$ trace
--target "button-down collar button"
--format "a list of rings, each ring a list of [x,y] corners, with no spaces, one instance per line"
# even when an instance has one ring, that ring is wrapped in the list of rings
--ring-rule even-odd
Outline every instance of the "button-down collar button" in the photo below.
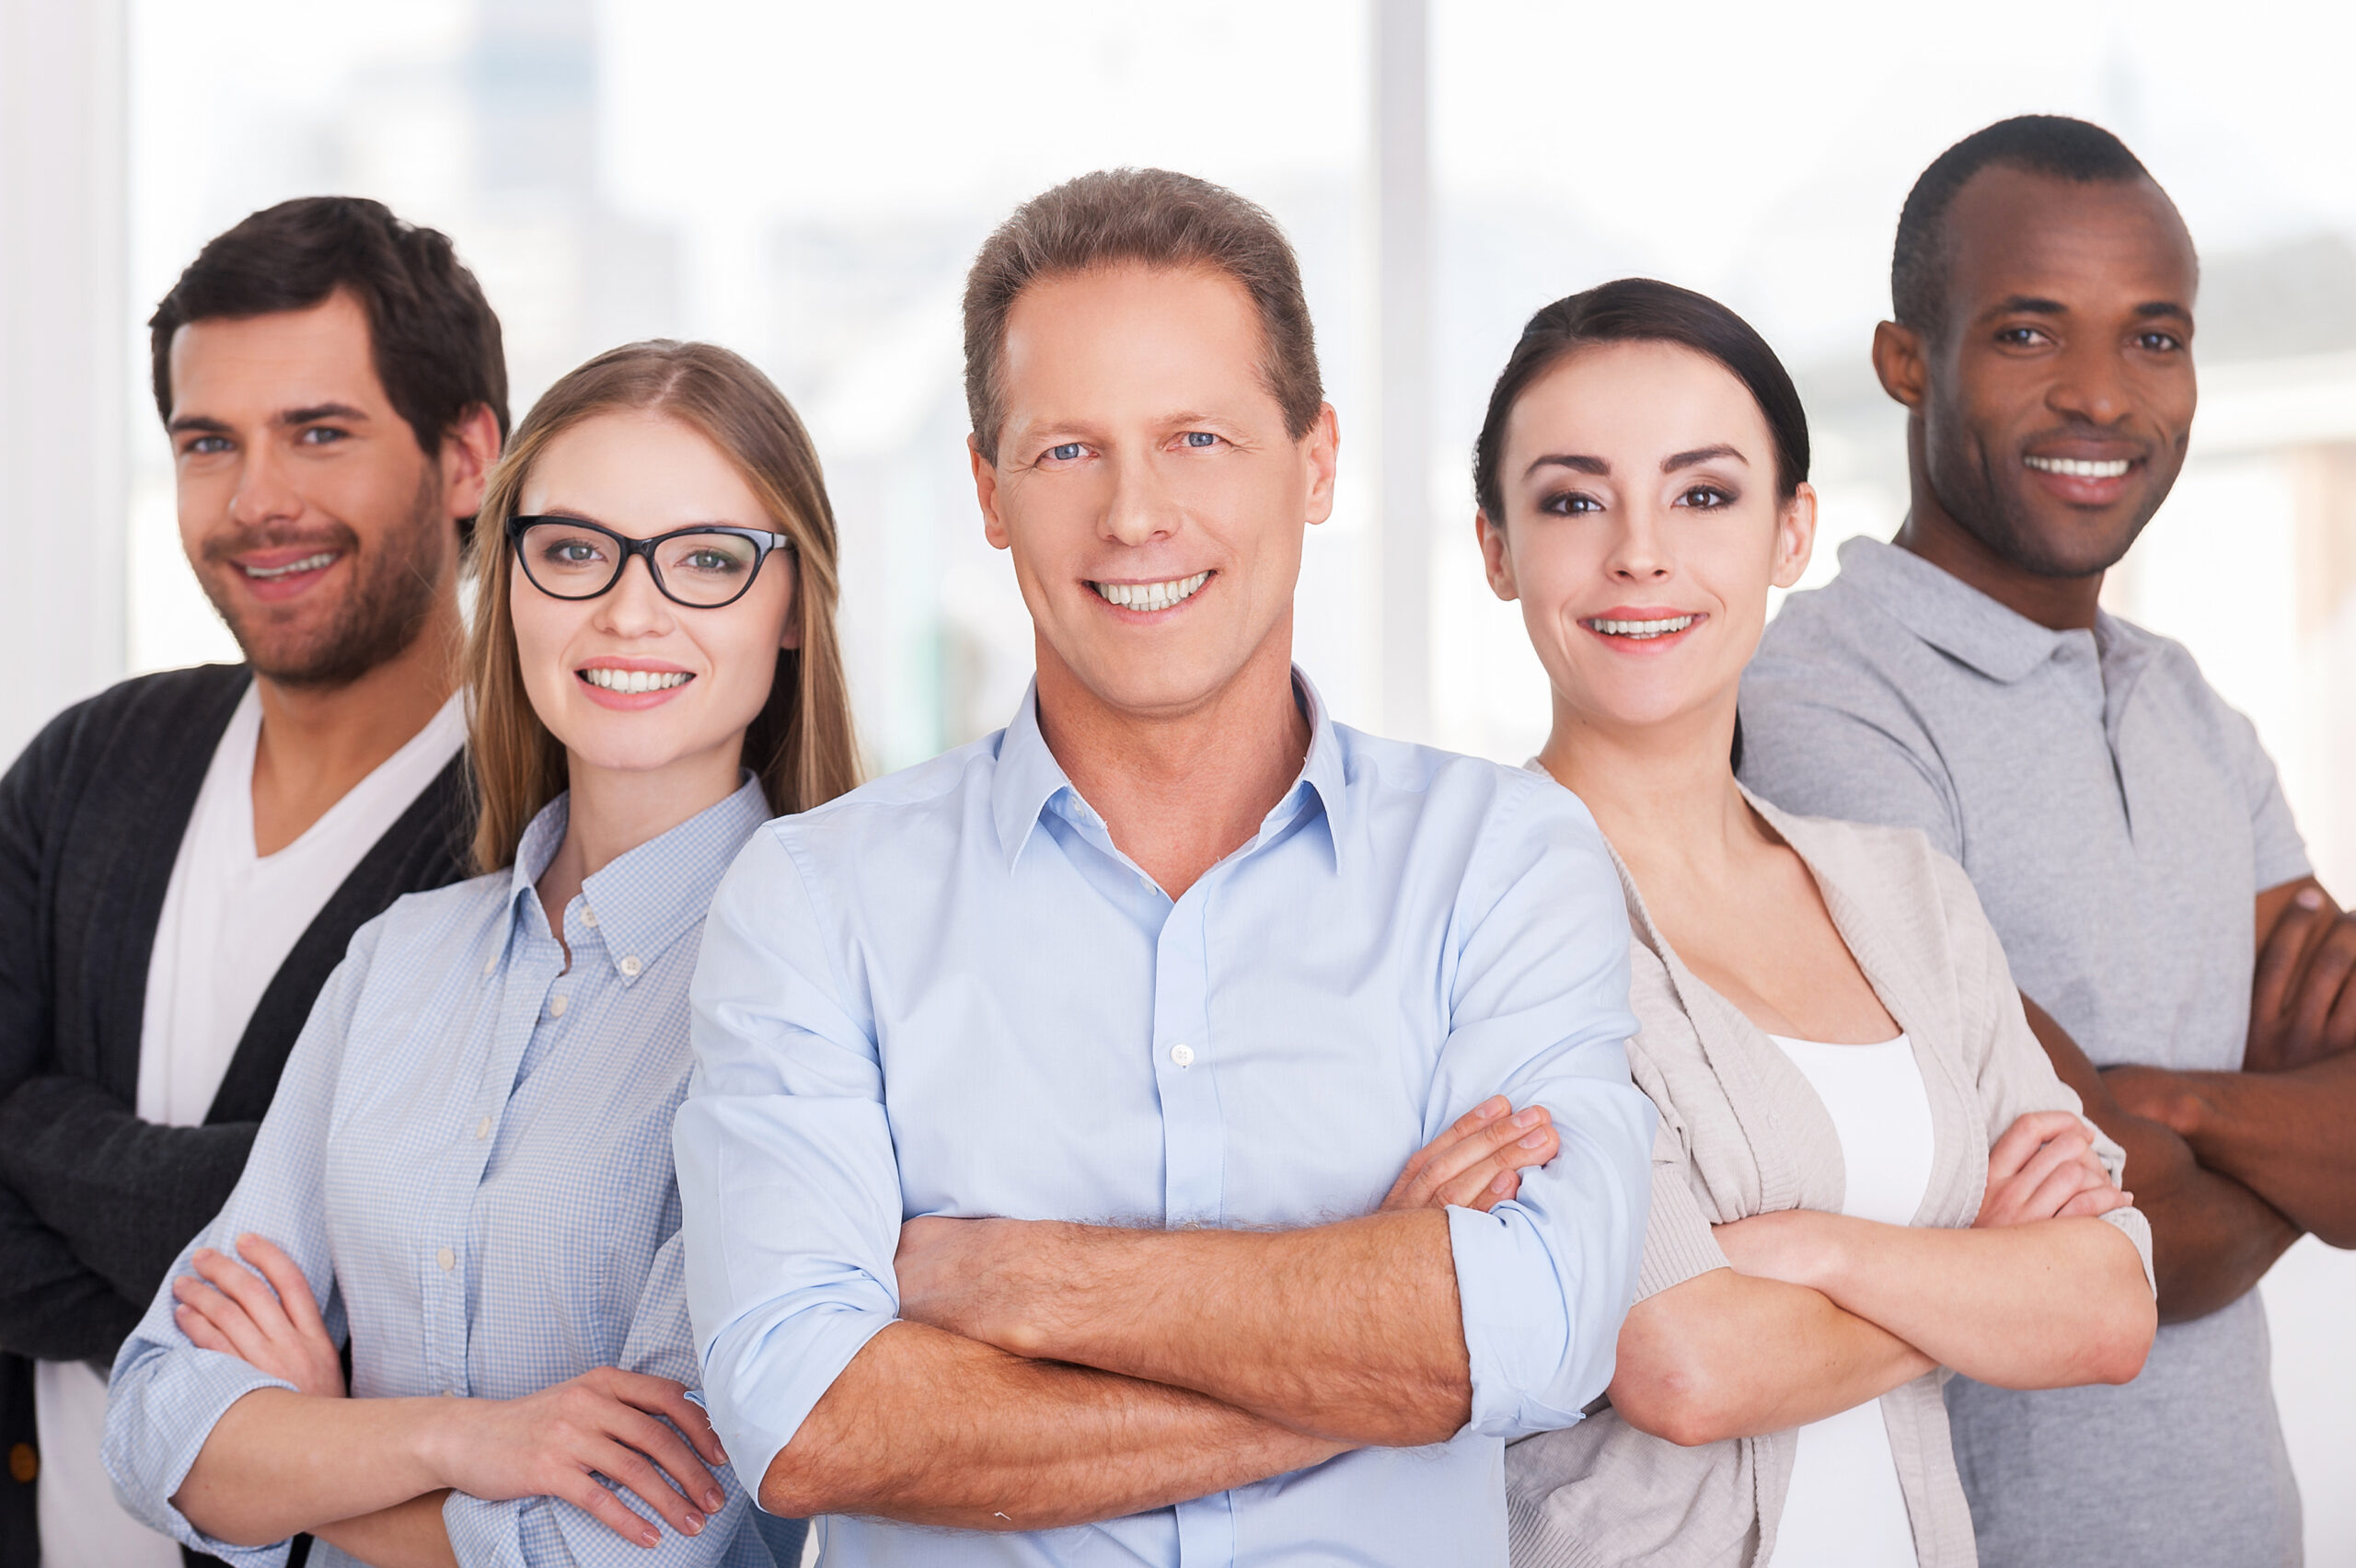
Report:
[[[497,952],[493,952],[487,960],[483,969],[483,975],[489,976],[494,974],[498,966],[499,960]]]
[[[474,1130],[474,1136],[478,1141],[486,1138],[491,1130],[492,1119],[487,1114],[479,1119]]]
[[[549,1001],[549,1009],[552,1018],[562,1019],[568,1008],[568,997],[564,994],[560,993],[551,996]]]
[[[434,1257],[439,1269],[447,1272],[455,1267],[455,1253],[451,1248],[445,1246],[438,1251]]]
[[[583,923],[586,928],[596,928],[600,923],[597,914],[594,909],[584,905],[583,915]]]
[[[1189,1067],[1195,1059],[1195,1054],[1192,1047],[1183,1043],[1172,1045],[1169,1055],[1173,1064],[1182,1068]]]
[[[635,977],[641,973],[643,966],[641,959],[634,955],[621,957],[617,966],[622,974],[629,977]]]

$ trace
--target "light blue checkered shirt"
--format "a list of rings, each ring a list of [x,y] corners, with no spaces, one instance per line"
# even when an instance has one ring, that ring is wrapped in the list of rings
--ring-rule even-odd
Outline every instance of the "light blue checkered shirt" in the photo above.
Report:
[[[759,784],[749,779],[734,795],[591,875],[563,914],[571,971],[533,887],[565,835],[566,799],[547,807],[525,833],[514,870],[404,898],[362,929],[317,1001],[229,1204],[188,1251],[256,1232],[280,1244],[307,1274],[331,1332],[351,1343],[353,1395],[515,1398],[605,1366],[699,1383],[684,1295],[670,1129],[690,1070],[687,992],[708,902],[733,857],[768,814]],[[289,1386],[231,1356],[196,1349],[173,1324],[169,1280],[115,1362],[104,1459],[128,1508],[185,1543],[248,1568],[283,1563],[289,1543],[242,1550],[201,1534],[169,1503],[223,1412],[253,1389]],[[454,1493],[444,1515],[457,1558],[467,1564],[705,1564],[769,1568],[742,1485],[722,1468],[728,1503],[699,1538],[664,1534],[649,1553],[570,1505],[544,1497],[496,1504]],[[353,1561],[320,1541],[312,1564]]]

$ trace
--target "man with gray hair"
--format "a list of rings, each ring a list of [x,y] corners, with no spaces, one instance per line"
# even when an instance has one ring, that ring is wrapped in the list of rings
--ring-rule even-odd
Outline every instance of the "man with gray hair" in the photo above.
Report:
[[[1271,219],[1232,192],[1173,173],[1124,170],[1081,177],[1027,203],[982,248],[965,295],[972,467],[987,538],[1009,553],[1036,629],[1037,680],[1007,730],[756,835],[714,904],[695,988],[698,1079],[676,1128],[691,1303],[716,1427],[771,1511],[818,1515],[828,1563],[1506,1562],[1503,1443],[1574,1421],[1608,1381],[1644,1229],[1654,1113],[1627,1077],[1627,925],[1607,851],[1577,800],[1537,775],[1363,735],[1334,723],[1289,656],[1303,532],[1330,511],[1337,442],[1293,256]]]

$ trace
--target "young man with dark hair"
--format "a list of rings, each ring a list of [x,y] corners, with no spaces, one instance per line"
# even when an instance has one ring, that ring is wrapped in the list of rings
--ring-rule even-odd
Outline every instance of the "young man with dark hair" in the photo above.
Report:
[[[173,449],[182,547],[247,662],[140,676],[65,711],[33,740],[0,784],[0,1342],[11,1460],[0,1557],[63,1568],[177,1564],[179,1550],[120,1510],[99,1458],[108,1366],[182,1246],[229,1195],[297,1032],[355,929],[401,894],[456,880],[465,841],[464,719],[456,692],[461,543],[507,429],[506,386],[498,320],[445,237],[359,199],[316,197],[259,212],[209,243],[164,299],[151,323],[156,399]]]
[[[756,835],[714,904],[695,987],[698,1078],[676,1130],[689,1294],[716,1428],[772,1512],[820,1514],[828,1563],[1506,1563],[1503,1443],[1572,1422],[1607,1383],[1646,1215],[1654,1113],[1627,1074],[1627,925],[1607,850],[1577,800],[1535,774],[1362,735],[1334,723],[1290,659],[1293,597],[1306,528],[1330,511],[1337,441],[1289,248],[1266,214],[1227,190],[1159,170],[1087,175],[1026,203],[981,249],[966,294],[972,466],[987,537],[1009,554],[1036,628],[1037,681],[1008,730]]]
[[[1970,872],[2055,1066],[2128,1156],[2124,1181],[2152,1222],[2163,1324],[2142,1375],[2128,1386],[2013,1393],[1957,1378],[1947,1390],[1956,1452],[1988,1567],[2147,1563],[2236,1568],[2300,1561],[2299,1502],[2271,1397],[2265,1313],[2251,1287],[2303,1229],[2340,1246],[2356,1240],[2356,988],[2348,987],[2356,928],[2316,885],[2273,768],[2248,721],[2222,702],[2183,648],[2100,610],[2100,584],[2168,494],[2185,456],[2197,395],[2191,352],[2198,259],[2178,213],[2137,159],[2107,131],[2042,115],[1989,126],[1934,160],[1904,205],[1891,271],[1894,312],[1873,343],[1881,384],[1907,409],[1911,510],[1892,543],[1850,540],[1834,583],[1789,601],[1745,679],[1743,778],[1771,801],[1804,813],[1916,826]]]

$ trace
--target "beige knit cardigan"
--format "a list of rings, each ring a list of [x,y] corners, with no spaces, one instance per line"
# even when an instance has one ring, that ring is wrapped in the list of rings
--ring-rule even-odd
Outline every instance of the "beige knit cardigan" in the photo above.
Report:
[[[1991,1142],[2026,1112],[2082,1109],[2029,1031],[2002,950],[1963,871],[1914,831],[1793,816],[1752,797],[1752,804],[1811,870],[1835,926],[1882,1002],[1910,1039],[1930,1103],[1934,1140],[1932,1173],[1915,1226],[1968,1227],[1979,1212]],[[1794,1206],[1838,1212],[1846,1188],[1838,1133],[1805,1077],[1740,1010],[1692,974],[1664,939],[1623,863],[1619,867],[1632,927],[1632,1008],[1640,1026],[1628,1049],[1634,1077],[1660,1110],[1639,1299],[1727,1263],[1710,1226]],[[1512,1560],[1519,1568],[1580,1568],[1641,1564],[1662,1568],[1739,1568],[1770,1561],[1797,1442],[1792,1431],[1686,1448],[1639,1432],[1607,1408],[1575,1427],[1517,1443],[1507,1454]],[[1977,1551],[1946,1424],[1943,1368],[1898,1388],[1879,1400],[1923,1568],[1973,1568]],[[2106,1216],[2134,1241],[2150,1279],[2149,1223],[2129,1207]],[[2118,1146],[2096,1132],[2096,1148],[2115,1179],[2125,1163]]]

